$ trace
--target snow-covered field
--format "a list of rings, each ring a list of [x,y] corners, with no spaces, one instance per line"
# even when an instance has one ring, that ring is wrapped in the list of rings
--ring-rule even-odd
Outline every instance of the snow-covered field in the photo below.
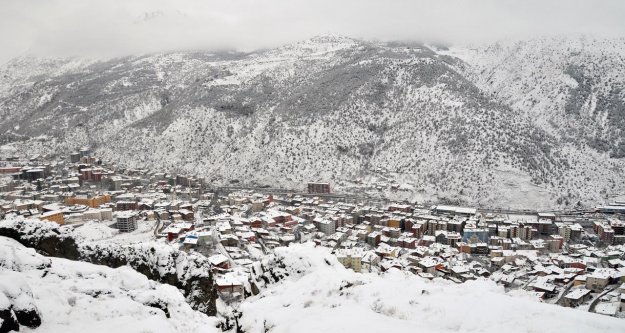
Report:
[[[276,254],[285,264],[290,276],[240,305],[239,310],[243,314],[239,322],[246,332],[304,332],[533,332],[625,332],[625,321],[562,307],[540,303],[531,294],[511,296],[505,293],[503,288],[488,280],[482,280],[458,284],[443,280],[428,281],[404,272],[393,271],[380,275],[369,273],[356,273],[343,267],[326,249],[313,247],[310,243],[276,249]]]

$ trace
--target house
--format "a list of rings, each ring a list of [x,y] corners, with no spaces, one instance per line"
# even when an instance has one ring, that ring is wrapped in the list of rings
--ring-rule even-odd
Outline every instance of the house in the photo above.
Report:
[[[239,242],[239,238],[234,235],[230,234],[225,234],[220,235],[220,241],[222,245],[227,246],[238,246]]]
[[[616,315],[619,310],[620,305],[619,303],[621,302],[600,302],[596,305],[595,310],[595,312],[599,314],[610,316],[616,316]]]
[[[616,268],[623,267],[625,263],[625,262],[619,259],[609,259],[607,265],[611,268]]]
[[[388,207],[388,211],[393,212],[403,212],[410,213],[412,212],[412,208],[410,205],[400,204],[392,204]]]
[[[64,213],[60,210],[52,210],[54,211],[50,211],[42,213],[39,217],[40,220],[46,220],[58,223],[60,225],[61,225],[65,224]]]
[[[400,249],[401,248],[394,247],[389,245],[385,243],[380,243],[376,249],[375,248],[375,253],[379,256],[383,258],[388,257],[398,257]]]
[[[88,206],[92,208],[96,208],[102,205],[111,201],[111,196],[107,194],[104,195],[88,197],[90,196],[77,196],[69,197],[65,199],[65,205],[83,205]]]
[[[475,215],[477,211],[475,208],[471,208],[451,206],[442,205],[439,205],[432,207],[432,211],[433,211],[438,214],[446,214],[462,216],[471,216]]]
[[[124,201],[120,201],[116,202],[116,211],[126,211],[137,210],[138,208],[138,203],[134,201],[130,201],[122,200]]]
[[[336,255],[338,261],[346,268],[350,268],[356,272],[360,272],[362,268],[362,263],[363,253],[362,249],[358,248],[352,248],[350,249],[338,249],[335,253],[335,257]]]
[[[510,286],[515,280],[516,279],[514,275],[512,274],[503,274],[503,275],[499,281],[501,283],[505,286]]]
[[[382,271],[387,271],[393,268],[395,268],[399,270],[403,270],[403,266],[401,263],[398,259],[384,259],[379,264]]]
[[[469,243],[487,243],[489,239],[489,230],[482,228],[465,228],[463,231],[462,242]]]
[[[197,246],[199,241],[199,237],[196,235],[187,235],[184,240],[183,243],[184,248],[187,249],[193,248]]]
[[[330,184],[328,183],[319,183],[309,182],[307,185],[308,193],[312,194],[314,193],[318,193],[325,194],[330,193]]]
[[[585,286],[587,281],[587,276],[585,275],[577,275],[574,280],[574,284],[573,285],[574,287],[581,286],[581,285]]]
[[[582,287],[580,288],[576,288],[569,292],[564,298],[564,306],[569,307],[576,307],[585,302],[589,301],[591,298],[591,290]]]
[[[322,232],[326,235],[330,235],[334,233],[336,228],[336,224],[335,221],[328,219],[316,219],[315,218],[314,223],[318,230]]]
[[[530,286],[536,291],[545,293],[547,295],[552,295],[556,294],[556,286],[552,283],[548,277],[543,277],[545,278],[538,277]]]
[[[179,212],[182,217],[183,220],[188,221],[193,221],[194,219],[194,213],[192,210],[184,209],[180,209]]]
[[[436,273],[436,267],[438,264],[438,260],[432,257],[427,257],[418,262],[418,267],[422,268],[423,272],[435,275]]]
[[[593,291],[601,291],[609,284],[610,278],[610,271],[603,269],[597,269],[597,270],[588,275],[587,276],[586,284],[586,288],[590,289]]]
[[[470,279],[475,279],[475,278],[468,267],[463,265],[455,265],[451,267],[450,272],[451,276],[463,282],[464,282]]]
[[[161,232],[162,234],[166,235],[168,241],[171,241],[178,238],[178,237],[183,231],[184,230],[180,227],[175,225],[170,225]]]
[[[491,264],[497,267],[502,267],[505,263],[505,259],[502,257],[495,257],[491,259]]]
[[[214,255],[207,258],[211,265],[211,266],[222,269],[229,269],[230,267],[230,262],[227,257],[221,254],[216,254],[218,255]]]
[[[242,297],[244,294],[244,287],[242,283],[234,276],[230,274],[226,274],[217,278],[215,283],[217,287],[218,291],[222,296],[231,297]]]
[[[115,227],[121,232],[130,232],[136,230],[137,226],[138,214],[130,211],[122,211],[117,214],[116,219]]]
[[[361,259],[361,269],[365,270],[370,272],[372,268],[378,265],[380,261],[380,256],[376,255],[374,251],[368,251],[363,254],[363,255]]]
[[[375,247],[379,244],[381,239],[381,235],[379,232],[375,231],[367,235],[367,243],[372,246]]]

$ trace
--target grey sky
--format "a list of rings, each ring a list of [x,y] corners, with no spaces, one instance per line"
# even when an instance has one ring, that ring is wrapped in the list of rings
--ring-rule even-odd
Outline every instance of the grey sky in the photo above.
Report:
[[[601,37],[625,37],[625,0],[518,0],[411,0],[134,0],[0,0],[0,63],[18,55],[31,54],[42,56],[115,56],[181,49],[206,49],[231,48],[247,50],[278,45],[327,33],[333,33],[372,39],[437,41],[451,43],[474,43],[510,38],[528,38],[538,35],[584,34]]]

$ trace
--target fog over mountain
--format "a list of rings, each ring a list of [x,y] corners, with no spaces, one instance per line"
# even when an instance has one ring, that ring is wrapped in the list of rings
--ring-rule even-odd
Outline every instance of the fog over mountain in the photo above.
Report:
[[[4,14],[0,24],[0,62],[25,54],[44,56],[123,56],[165,51],[230,49],[249,50],[274,47],[329,33],[367,39],[459,43],[493,42],[505,38],[522,39],[544,36],[574,35],[585,34],[595,37],[612,37],[623,36],[625,28],[622,17],[625,10],[623,1],[540,0],[520,1],[483,0],[469,1],[456,0],[440,1],[410,0],[382,1],[343,0],[233,0],[229,1],[201,0],[168,1],[164,0],[86,0],[9,0],[0,2],[0,12]]]

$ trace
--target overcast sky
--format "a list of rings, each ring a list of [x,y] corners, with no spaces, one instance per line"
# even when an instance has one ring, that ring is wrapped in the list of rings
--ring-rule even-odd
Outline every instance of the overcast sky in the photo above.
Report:
[[[601,37],[625,37],[625,0],[435,0],[168,0],[0,0],[0,64],[18,55],[32,54],[42,56],[98,56],[105,57],[173,50],[231,48],[245,50],[275,46],[321,34],[333,33],[368,39],[436,41],[456,44],[486,42],[509,38],[530,38],[537,35],[583,34]]]

